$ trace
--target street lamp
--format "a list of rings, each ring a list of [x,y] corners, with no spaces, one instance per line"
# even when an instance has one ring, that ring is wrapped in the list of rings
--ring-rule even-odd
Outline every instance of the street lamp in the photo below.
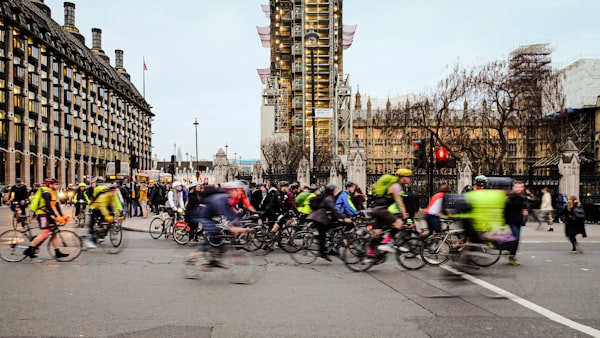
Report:
[[[197,118],[196,117],[194,123],[195,129],[195,147],[196,157],[195,170],[198,170],[198,137],[197,130],[199,123],[197,120]]]
[[[311,64],[311,93],[312,115],[312,147],[311,166],[313,172],[311,176],[311,184],[316,182],[314,177],[315,171],[316,145],[315,112],[315,87],[314,72],[315,68],[314,59],[314,50],[317,45],[319,38],[319,34],[311,28],[310,31],[305,35],[305,39],[310,50]]]

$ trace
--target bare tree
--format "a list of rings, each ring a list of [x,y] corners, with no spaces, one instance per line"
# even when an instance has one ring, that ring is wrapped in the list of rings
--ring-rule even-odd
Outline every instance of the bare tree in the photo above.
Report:
[[[295,170],[299,165],[300,161],[305,154],[303,144],[294,138],[287,139],[282,137],[273,137],[262,141],[261,151],[268,167],[274,172],[281,171]]]

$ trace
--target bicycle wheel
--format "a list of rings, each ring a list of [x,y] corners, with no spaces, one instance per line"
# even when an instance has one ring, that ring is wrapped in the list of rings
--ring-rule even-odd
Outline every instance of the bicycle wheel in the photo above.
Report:
[[[78,227],[83,228],[85,225],[85,210],[81,210],[80,213],[77,218],[77,223]]]
[[[154,239],[156,239],[160,238],[163,233],[163,224],[160,217],[156,217],[151,220],[149,227],[149,232],[150,236]]]
[[[122,251],[126,246],[126,238],[120,223],[112,223],[109,228],[105,237],[103,241],[98,241],[98,246],[105,252],[111,254],[116,254]]]
[[[420,249],[420,255],[425,263],[434,266],[438,266],[445,263],[450,259],[452,250],[450,243],[449,243],[441,238],[434,236],[430,236],[424,240]]]
[[[23,260],[26,256],[23,252],[29,247],[30,241],[28,237],[24,234],[19,231],[12,229],[14,230],[8,230],[0,234],[0,258],[5,261],[10,262],[18,262]]]
[[[291,240],[294,235],[297,231],[297,228],[292,226],[286,226],[280,230],[280,233],[278,239],[278,246],[284,251],[289,253],[293,253],[298,251],[295,245],[291,244]]]
[[[368,270],[377,262],[373,259],[367,258],[368,249],[369,237],[356,237],[348,239],[348,240],[345,246],[341,247],[340,257],[344,263],[344,265],[352,271],[357,272],[363,272]]]
[[[319,255],[319,250],[317,241],[315,236],[312,232],[308,231],[302,231],[296,233],[290,240],[292,246],[300,249],[294,253],[290,254],[292,259],[297,263],[302,264],[309,264],[315,261]]]
[[[173,232],[173,238],[175,242],[181,245],[186,245],[189,241],[189,226],[186,225],[185,227],[175,228]]]
[[[400,243],[399,248],[396,252],[396,259],[399,264],[403,267],[408,270],[417,270],[422,268],[427,263],[420,257],[420,251],[423,244],[423,239],[416,237],[412,237],[406,239]]]
[[[52,233],[48,242],[48,246],[47,246],[49,255],[59,262],[69,262],[77,258],[81,254],[82,248],[82,242],[80,237],[75,233],[69,230],[56,230],[56,232]],[[61,253],[67,256],[57,256],[57,250]]]
[[[491,243],[482,243],[475,245],[470,245],[470,248],[462,251],[474,264],[480,267],[488,267],[498,262],[502,254],[502,250],[498,247]]]

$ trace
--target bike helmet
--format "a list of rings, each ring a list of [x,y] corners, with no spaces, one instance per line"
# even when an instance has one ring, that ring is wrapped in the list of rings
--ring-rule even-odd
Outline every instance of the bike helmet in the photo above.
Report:
[[[412,176],[412,171],[410,169],[406,168],[400,168],[396,171],[396,175],[402,177],[408,177]]]
[[[326,186],[324,190],[324,194],[327,194],[332,195],[337,188],[337,186],[333,184],[330,184]]]
[[[82,182],[83,183],[79,183],[78,186],[79,187],[86,187],[87,185],[86,184]]]
[[[45,178],[44,182],[43,182],[45,186],[48,186],[52,184],[58,183],[58,181],[54,178]]]
[[[475,185],[481,187],[485,185],[488,180],[486,176],[482,175],[479,175],[475,177]]]
[[[345,184],[346,189],[347,187],[351,187],[356,185],[355,183],[351,181],[347,181]]]
[[[244,186],[244,184],[240,181],[232,181],[230,182],[226,182],[222,184],[222,188],[228,190],[239,188],[243,188]]]
[[[296,189],[300,187],[301,186],[297,183],[292,183],[290,186],[291,189]]]
[[[318,186],[314,184],[311,184],[309,188],[307,189],[312,192],[313,192],[317,190],[318,190]]]
[[[280,187],[289,186],[290,186],[290,183],[286,181],[282,181],[279,183]]]

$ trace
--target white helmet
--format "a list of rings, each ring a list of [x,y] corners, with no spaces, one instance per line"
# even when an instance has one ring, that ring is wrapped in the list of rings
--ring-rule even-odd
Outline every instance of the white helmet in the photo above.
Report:
[[[475,185],[480,186],[484,186],[485,184],[488,180],[486,176],[482,175],[479,175],[475,177]]]
[[[222,184],[222,188],[225,189],[231,189],[242,188],[244,187],[244,183],[240,181],[233,181],[229,182],[226,182]]]
[[[175,188],[182,185],[181,184],[179,181],[175,181],[174,183],[173,181],[172,187]]]

